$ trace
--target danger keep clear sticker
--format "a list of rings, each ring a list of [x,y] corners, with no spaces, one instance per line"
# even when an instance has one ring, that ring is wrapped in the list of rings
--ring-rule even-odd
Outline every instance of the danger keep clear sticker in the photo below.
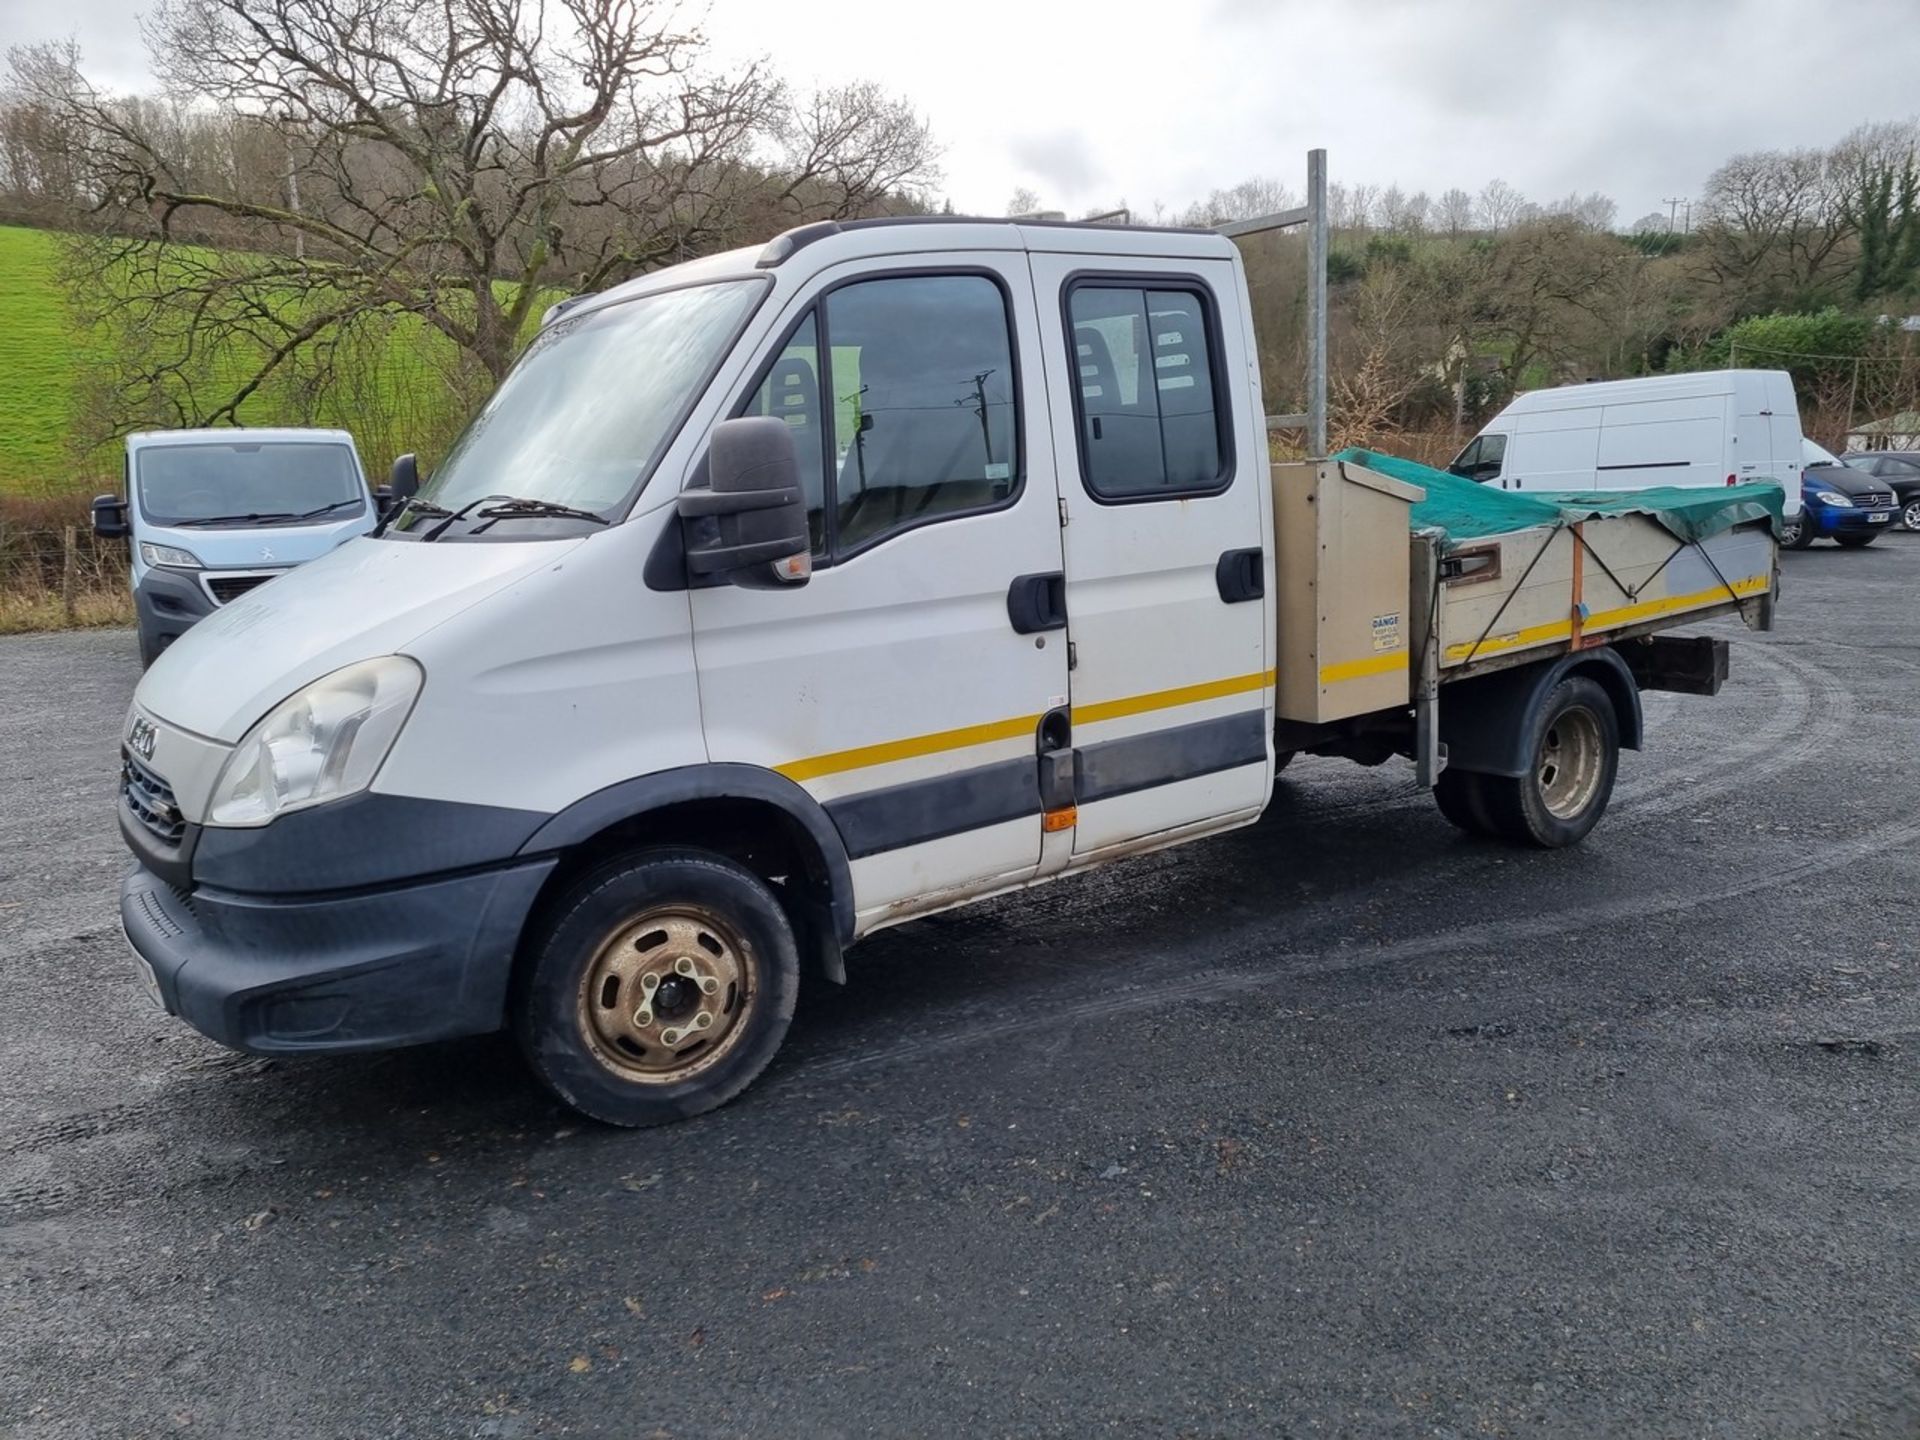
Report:
[[[1401,646],[1401,616],[1399,612],[1375,616],[1371,622],[1372,648],[1375,652],[1395,650]]]

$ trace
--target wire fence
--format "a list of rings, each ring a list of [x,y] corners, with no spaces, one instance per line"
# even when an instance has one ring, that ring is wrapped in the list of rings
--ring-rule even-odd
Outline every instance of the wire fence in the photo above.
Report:
[[[123,540],[105,540],[94,535],[86,504],[78,500],[42,501],[0,500],[0,633],[82,626],[123,625],[133,622],[127,543]]]

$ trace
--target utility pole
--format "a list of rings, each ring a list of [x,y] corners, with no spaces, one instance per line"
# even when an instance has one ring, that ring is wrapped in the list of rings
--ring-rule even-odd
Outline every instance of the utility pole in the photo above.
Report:
[[[1685,201],[1685,197],[1665,197],[1662,202],[1669,205],[1669,222],[1667,234],[1671,236],[1673,232],[1678,207]]]

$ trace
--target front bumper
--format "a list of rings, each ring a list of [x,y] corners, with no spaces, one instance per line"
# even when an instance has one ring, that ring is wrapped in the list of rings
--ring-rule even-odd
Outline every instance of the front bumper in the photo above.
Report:
[[[1822,506],[1808,506],[1806,516],[1814,535],[1822,537],[1878,533],[1897,527],[1899,510],[1891,507],[1875,509],[1851,508],[1845,510]]]
[[[154,656],[216,608],[194,573],[156,567],[148,570],[135,589],[135,604],[139,628],[148,653]]]
[[[380,1049],[494,1031],[502,1026],[513,957],[526,916],[555,859],[550,857],[503,868],[354,893],[272,899],[205,887],[184,893],[137,864],[120,888],[121,917],[129,944],[150,969],[163,1007],[210,1038],[235,1049],[271,1055]]]

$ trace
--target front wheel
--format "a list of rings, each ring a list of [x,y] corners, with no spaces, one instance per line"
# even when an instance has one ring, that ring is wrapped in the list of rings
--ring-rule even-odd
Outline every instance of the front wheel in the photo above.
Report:
[[[1916,495],[1904,502],[1901,514],[1901,521],[1903,528],[1910,532],[1920,532],[1920,495]]]
[[[1557,685],[1541,708],[1529,742],[1530,768],[1521,777],[1482,776],[1481,791],[1488,816],[1503,836],[1515,842],[1546,848],[1561,848],[1578,842],[1593,828],[1605,811],[1616,777],[1619,751],[1618,719],[1606,691],[1592,679],[1574,676]]]
[[[1871,532],[1863,534],[1836,536],[1836,543],[1845,548],[1862,548],[1873,543],[1878,538],[1877,533]]]
[[[561,895],[534,941],[517,993],[515,1026],[523,1050],[538,1079],[571,1108],[612,1125],[639,1127],[683,1119],[717,1108],[744,1090],[765,1068],[787,1032],[798,990],[798,951],[792,927],[779,901],[764,882],[726,857],[699,850],[658,850],[625,856],[584,875]]]

